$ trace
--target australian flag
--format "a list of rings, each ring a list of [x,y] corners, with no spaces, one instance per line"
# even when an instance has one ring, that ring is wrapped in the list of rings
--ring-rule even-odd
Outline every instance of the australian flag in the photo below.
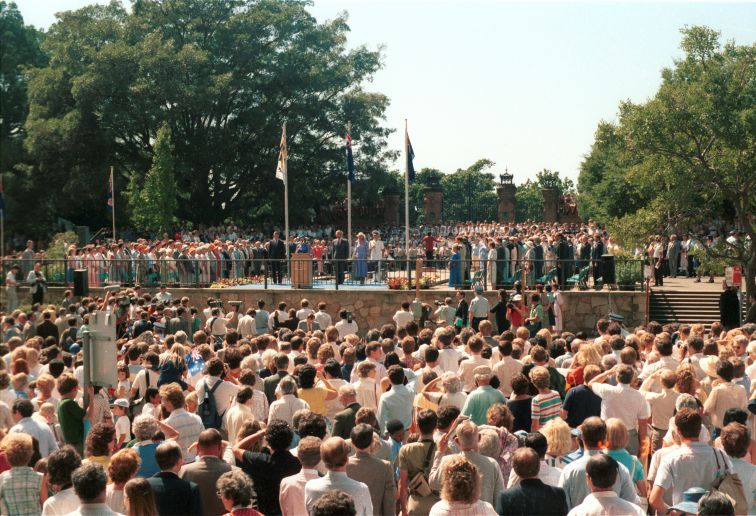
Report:
[[[406,170],[408,182],[412,183],[415,179],[415,172],[413,162],[415,156],[410,139],[406,130],[405,131],[405,138],[406,160]]]
[[[349,130],[346,134],[346,162],[348,175],[348,179],[350,183],[354,184],[355,178],[355,168],[353,156],[352,142]]]
[[[203,370],[205,366],[205,362],[199,352],[195,348],[188,354],[186,359],[188,372],[193,376],[199,373]]]

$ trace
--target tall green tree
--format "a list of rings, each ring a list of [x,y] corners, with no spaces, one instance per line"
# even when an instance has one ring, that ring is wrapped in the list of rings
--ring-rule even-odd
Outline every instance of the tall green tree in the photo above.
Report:
[[[50,66],[34,70],[29,87],[28,147],[36,162],[36,172],[63,186],[54,208],[74,220],[85,222],[96,218],[101,211],[92,209],[104,198],[108,165],[116,163],[116,169],[142,183],[150,167],[156,134],[164,122],[171,128],[179,203],[176,215],[182,220],[215,223],[231,218],[238,223],[283,220],[282,184],[274,176],[282,123],[287,122],[291,217],[294,224],[309,217],[299,206],[321,206],[343,196],[345,186],[344,137],[347,121],[351,122],[358,178],[387,177],[387,129],[382,126],[388,98],[361,87],[381,67],[381,51],[360,46],[347,46],[348,27],[346,14],[320,24],[307,12],[308,2],[297,0],[136,0],[128,13],[118,1],[63,13],[50,29],[44,44],[51,57]],[[356,195],[376,195],[359,187]],[[90,202],[71,203],[72,198]]]
[[[168,230],[174,225],[177,206],[177,184],[175,174],[175,160],[173,154],[174,150],[171,140],[171,132],[168,124],[163,124],[158,131],[154,146],[154,153],[152,165],[144,178],[143,183],[139,183],[134,175],[130,183],[130,205],[133,221],[137,229],[144,231],[149,230],[164,232]]]
[[[756,239],[756,105],[756,44],[737,45],[733,42],[720,43],[720,33],[706,27],[696,26],[682,29],[682,48],[684,57],[662,72],[662,83],[657,93],[643,105],[625,102],[620,106],[619,134],[624,138],[627,148],[640,162],[629,170],[629,175],[646,184],[655,186],[653,200],[659,208],[656,212],[660,224],[683,229],[701,222],[710,222],[725,215],[725,206],[731,206],[735,223],[747,234],[748,240],[728,247],[725,252],[735,261],[744,265],[748,294],[756,294],[756,254],[752,244]],[[631,223],[636,214],[625,215]]]
[[[554,188],[562,195],[569,193],[574,193],[575,189],[574,183],[570,178],[562,177],[558,171],[553,171],[549,169],[543,169],[536,174],[536,180],[529,179],[518,187],[515,195],[516,199],[515,220],[519,222],[530,220],[535,221],[539,221],[543,220],[544,214],[544,201],[542,191],[545,188]]]
[[[26,133],[23,125],[28,113],[27,85],[29,68],[45,65],[47,60],[39,45],[44,34],[34,28],[25,24],[22,16],[14,2],[0,1],[0,172],[3,176],[6,195],[6,208],[5,215],[9,220],[9,231],[36,236],[45,226],[46,213],[44,209],[45,200],[30,194],[35,182],[30,172],[29,159],[24,150],[23,144]],[[30,205],[42,208],[34,217],[26,217]]]

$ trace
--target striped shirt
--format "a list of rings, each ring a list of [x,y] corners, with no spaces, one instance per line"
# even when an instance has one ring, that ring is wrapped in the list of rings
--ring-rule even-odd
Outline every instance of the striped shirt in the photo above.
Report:
[[[561,399],[557,391],[551,391],[547,394],[542,394],[540,393],[533,397],[531,403],[531,419],[539,421],[540,426],[541,426],[550,420],[559,417],[562,406]]]
[[[199,434],[205,429],[201,419],[198,415],[187,412],[184,408],[174,410],[171,414],[165,421],[166,424],[174,428],[179,434],[176,440],[183,452],[185,462],[194,462],[197,454],[188,451],[189,446],[198,440]]]
[[[2,513],[22,516],[26,515],[33,516],[40,514],[40,493],[42,482],[42,474],[35,472],[31,467],[14,467],[0,475],[0,504],[2,508]]]

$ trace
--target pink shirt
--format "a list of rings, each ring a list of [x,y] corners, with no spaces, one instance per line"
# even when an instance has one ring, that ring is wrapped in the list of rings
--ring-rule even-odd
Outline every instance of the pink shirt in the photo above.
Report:
[[[303,469],[298,474],[283,478],[280,485],[279,498],[280,505],[283,516],[300,516],[307,513],[305,502],[305,485],[309,480],[319,478],[317,469]]]

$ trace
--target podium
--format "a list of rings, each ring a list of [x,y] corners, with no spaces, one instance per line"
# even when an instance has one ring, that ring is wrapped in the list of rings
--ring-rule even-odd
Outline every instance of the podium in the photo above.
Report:
[[[306,253],[295,253],[291,255],[291,284],[292,288],[312,288],[312,257]]]

